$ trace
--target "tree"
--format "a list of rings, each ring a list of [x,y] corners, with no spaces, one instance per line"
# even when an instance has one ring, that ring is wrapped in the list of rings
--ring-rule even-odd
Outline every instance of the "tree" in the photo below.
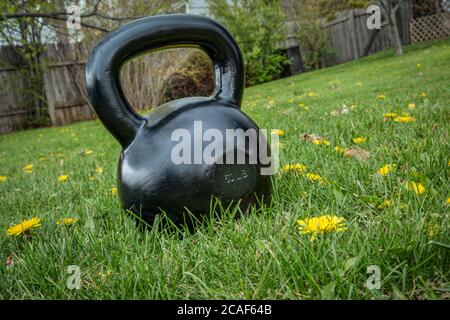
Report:
[[[328,35],[324,29],[323,26],[324,15],[317,0],[285,0],[283,4],[288,16],[291,21],[294,21],[296,31],[295,33],[301,49],[302,58],[306,69],[310,69],[314,70],[319,68],[324,57],[330,52]]]
[[[394,48],[396,54],[399,55],[403,54],[403,48],[398,27],[397,20],[397,12],[399,8],[403,1],[404,0],[378,0],[378,2],[384,11],[387,22],[388,22],[391,44]]]
[[[360,8],[365,8],[368,4],[368,0],[316,0],[315,3],[317,10],[322,18],[326,18],[328,20],[333,20],[338,12],[349,9]]]
[[[209,7],[211,13],[213,17],[224,25],[236,40],[243,54],[245,64],[246,78],[246,84],[251,85],[272,80],[279,76],[284,66],[288,61],[284,54],[280,52],[279,46],[284,39],[285,33],[285,19],[279,0],[233,0],[231,3],[227,0],[211,0]]]

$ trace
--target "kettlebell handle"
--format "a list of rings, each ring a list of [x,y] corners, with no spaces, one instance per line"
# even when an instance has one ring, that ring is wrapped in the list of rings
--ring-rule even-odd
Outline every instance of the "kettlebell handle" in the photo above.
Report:
[[[197,47],[204,50],[212,61],[215,73],[215,90],[212,98],[227,101],[236,108],[240,108],[244,85],[244,72],[242,56],[238,46],[230,34],[220,24],[209,18],[194,15],[182,14],[155,16],[143,18],[124,25],[105,36],[90,53],[86,66],[86,87],[91,104],[103,123],[124,148],[128,146],[134,138],[138,129],[147,121],[133,110],[124,95],[120,80],[120,71],[125,62],[138,55],[152,50],[175,47]]]

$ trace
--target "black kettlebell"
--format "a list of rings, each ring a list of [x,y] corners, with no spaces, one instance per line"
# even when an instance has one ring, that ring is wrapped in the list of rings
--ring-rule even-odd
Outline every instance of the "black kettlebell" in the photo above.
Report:
[[[225,137],[227,129],[258,130],[257,125],[240,110],[244,86],[243,60],[239,48],[232,37],[221,25],[209,18],[191,15],[163,15],[143,18],[129,23],[106,35],[91,52],[86,65],[86,86],[91,104],[104,125],[123,147],[119,160],[118,175],[118,188],[123,207],[151,224],[158,213],[164,212],[176,224],[191,223],[191,217],[200,218],[210,214],[213,201],[219,199],[223,208],[237,203],[244,213],[252,204],[266,203],[271,193],[271,176],[261,174],[261,168],[268,166],[259,160],[255,163],[249,160],[249,145],[239,146],[211,154],[215,160],[211,163],[199,162],[194,159],[200,150],[205,151],[207,143],[195,135],[200,124],[202,130],[214,129]],[[160,106],[144,118],[134,112],[125,98],[120,82],[120,71],[125,62],[148,51],[175,47],[196,47],[204,50],[213,62],[216,85],[214,94],[210,97],[194,97],[176,100]],[[173,160],[174,148],[180,148],[181,139],[173,140],[174,132],[192,135],[188,145],[197,150],[181,152],[177,155],[193,161],[178,162]],[[230,163],[224,159],[231,154],[245,154],[245,163]],[[263,146],[270,150],[266,140],[258,135],[258,150]]]

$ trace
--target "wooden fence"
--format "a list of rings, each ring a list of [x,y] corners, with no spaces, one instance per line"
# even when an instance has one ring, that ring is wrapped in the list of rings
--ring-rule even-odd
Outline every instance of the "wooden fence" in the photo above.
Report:
[[[95,116],[87,101],[84,86],[84,60],[89,49],[85,44],[61,44],[48,46],[48,50],[40,56],[44,67],[44,92],[51,124],[55,126],[69,124],[73,122],[91,119]],[[0,47],[0,133],[22,129],[28,119],[30,102],[26,100],[27,72],[21,60],[11,47]]]
[[[329,33],[331,52],[330,56],[323,60],[324,66],[329,66],[357,59],[363,56],[383,50],[390,47],[390,40],[388,27],[387,23],[382,23],[380,31],[367,29],[367,20],[370,15],[366,10],[358,9],[353,10],[349,10],[333,21],[326,23],[324,27]],[[410,26],[409,22],[412,14],[410,2],[405,1],[399,9],[397,16],[397,21],[401,38],[403,44],[410,44]]]
[[[0,66],[0,132],[8,132],[21,127],[23,123],[27,118],[26,100],[23,94],[25,83],[23,76],[20,73],[20,69],[15,67],[19,62],[16,55],[8,47],[0,48],[0,62],[6,61],[10,63],[7,65]]]
[[[85,79],[84,74],[85,60],[89,49],[82,43],[75,45],[58,45],[50,46],[45,55],[47,66],[44,76],[45,92],[49,115],[52,126],[66,125],[74,122],[92,119],[95,115],[93,111],[87,102],[85,88]]]

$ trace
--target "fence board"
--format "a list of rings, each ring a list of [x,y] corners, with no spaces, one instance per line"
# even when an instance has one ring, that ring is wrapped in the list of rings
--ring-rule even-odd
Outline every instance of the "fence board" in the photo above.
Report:
[[[27,119],[28,108],[24,93],[25,85],[24,73],[22,68],[23,62],[11,47],[4,47],[0,49],[0,115],[0,133],[21,129],[24,123]]]
[[[84,73],[85,60],[91,46],[81,43],[77,44],[61,44],[50,46],[43,56],[45,62],[47,67],[47,71],[44,76],[45,89],[50,117],[52,125],[60,126],[79,121],[88,120],[94,118],[95,114],[87,102],[85,90]]]

